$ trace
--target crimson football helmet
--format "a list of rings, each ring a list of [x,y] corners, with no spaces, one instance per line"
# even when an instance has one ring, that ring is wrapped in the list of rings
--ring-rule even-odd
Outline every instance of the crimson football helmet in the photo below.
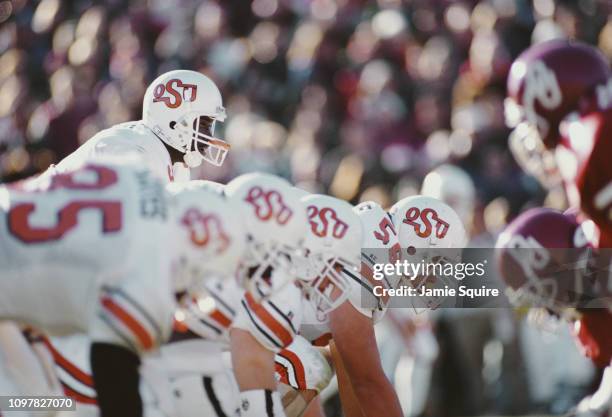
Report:
[[[535,176],[545,185],[551,186],[560,181],[553,154],[549,150],[555,148],[559,141],[559,126],[565,117],[578,109],[580,99],[594,90],[597,85],[606,83],[610,76],[610,69],[607,60],[596,48],[583,43],[565,40],[554,40],[534,45],[522,53],[512,64],[507,81],[507,97],[505,101],[505,113],[507,125],[514,129],[510,137],[510,147],[518,162],[525,171]]]
[[[563,315],[563,309],[583,306],[593,299],[594,292],[593,281],[597,256],[587,238],[590,221],[579,223],[575,215],[546,208],[534,208],[523,213],[507,226],[498,239],[496,245],[496,259],[502,277],[508,287],[506,292],[511,302],[515,305],[525,307],[542,307]]]

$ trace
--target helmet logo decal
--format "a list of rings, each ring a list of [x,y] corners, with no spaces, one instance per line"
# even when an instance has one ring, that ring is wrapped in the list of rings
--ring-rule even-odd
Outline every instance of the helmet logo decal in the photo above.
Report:
[[[510,239],[507,245],[509,249],[509,253],[517,262],[522,268],[525,273],[530,277],[534,275],[536,270],[542,270],[550,261],[550,255],[547,249],[542,246],[533,236],[529,236],[525,237],[520,235],[513,235]]]
[[[385,216],[379,224],[380,231],[376,230],[373,232],[375,238],[383,243],[383,245],[387,245],[390,239],[390,235],[389,230],[395,237],[396,232],[392,222],[389,218]]]
[[[536,112],[535,107],[536,100],[543,107],[548,110],[553,110],[561,104],[562,98],[561,90],[554,72],[550,69],[541,61],[535,61],[533,64],[528,66],[527,72],[525,78],[525,89],[523,95],[523,99],[525,115],[529,122],[536,126],[543,132],[547,132],[549,127],[547,121]]]
[[[279,225],[284,225],[293,217],[293,211],[285,202],[281,193],[276,190],[265,191],[259,186],[253,186],[248,192],[244,200],[245,201],[253,206],[257,218],[263,221],[268,221],[274,218]]]
[[[416,234],[422,238],[426,238],[430,236],[433,228],[432,221],[435,222],[435,234],[438,239],[443,239],[447,234],[449,227],[449,223],[441,219],[438,214],[437,211],[431,208],[426,208],[422,210],[416,207],[411,207],[406,211],[403,223],[413,226]]]
[[[180,79],[170,79],[164,84],[159,84],[154,88],[153,95],[153,102],[163,102],[167,107],[172,109],[177,108],[184,102],[182,101],[193,102],[197,96],[197,85],[193,84],[184,84]]]
[[[328,230],[331,222],[333,222],[333,226],[331,236],[337,239],[340,239],[344,237],[348,229],[348,224],[340,219],[339,219],[335,210],[331,208],[327,207],[320,209],[317,206],[312,205],[307,208],[307,211],[312,232],[319,237],[324,237],[328,236]]]
[[[380,241],[381,241],[383,245],[388,245],[390,241],[391,233],[394,237],[398,235],[391,220],[388,216],[385,216],[379,224],[379,230],[375,230],[373,233],[375,238]],[[389,248],[389,262],[393,263],[399,260],[401,256],[401,247],[399,241]]]
[[[221,220],[214,214],[204,214],[195,208],[190,208],[185,213],[181,221],[181,223],[190,229],[190,237],[192,242],[197,246],[203,247],[209,245],[212,241],[217,245],[216,254],[224,252],[228,247],[230,243],[230,239],[223,227]]]

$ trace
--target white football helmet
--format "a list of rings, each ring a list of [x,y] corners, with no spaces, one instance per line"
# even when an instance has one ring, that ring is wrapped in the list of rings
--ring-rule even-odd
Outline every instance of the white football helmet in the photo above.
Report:
[[[170,196],[171,208],[174,224],[174,241],[177,242],[179,254],[174,273],[176,292],[197,290],[202,287],[202,280],[211,277],[224,278],[233,277],[237,270],[240,260],[246,250],[247,238],[239,213],[218,193],[200,185],[195,181],[182,184],[168,184],[167,189]]]
[[[436,168],[425,176],[421,189],[421,194],[441,200],[455,210],[465,225],[471,224],[475,205],[475,199],[476,193],[474,184],[470,176],[462,169],[454,165],[445,164]]]
[[[262,173],[251,173],[236,178],[225,186],[225,195],[239,212],[239,218],[243,220],[248,239],[247,250],[242,260],[238,278],[242,286],[254,296],[257,301],[265,299],[295,279],[295,269],[292,265],[291,259],[302,256],[302,245],[307,229],[307,221],[306,210],[300,202],[298,194],[288,181],[276,176]]]
[[[460,261],[462,248],[467,244],[467,238],[465,229],[458,215],[451,207],[437,199],[420,195],[405,198],[397,202],[390,210],[402,250],[402,259],[410,263],[429,265],[455,263]],[[413,286],[418,287],[429,284],[432,278],[437,284],[443,288],[444,280],[452,284],[457,284],[441,274],[426,274],[422,276],[405,277],[410,279]],[[437,300],[431,300],[429,307],[435,307]]]
[[[349,203],[333,197],[317,194],[302,196],[302,202],[306,208],[310,227],[305,240],[306,257],[300,258],[294,260],[298,276],[303,281],[303,287],[309,299],[315,307],[318,314],[325,315],[342,304],[347,299],[349,284],[347,275],[358,276],[361,259],[362,226],[359,218]]]
[[[188,167],[200,166],[202,159],[216,166],[222,165],[229,150],[230,146],[226,141],[213,137],[216,121],[223,122],[227,117],[220,92],[214,82],[204,75],[195,71],[183,70],[176,70],[162,74],[153,81],[146,90],[143,103],[143,122],[164,142],[169,146],[183,153],[185,162]]]
[[[394,204],[390,210],[395,227],[398,233],[400,245],[404,251],[408,248],[428,248],[432,247],[447,248],[462,248],[466,243],[466,235],[464,227],[457,213],[449,206],[436,198],[420,195],[406,197]]]

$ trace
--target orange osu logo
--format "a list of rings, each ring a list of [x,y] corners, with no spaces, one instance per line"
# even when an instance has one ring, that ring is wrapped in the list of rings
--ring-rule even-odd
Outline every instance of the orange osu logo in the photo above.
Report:
[[[293,211],[285,202],[280,192],[276,190],[271,190],[265,191],[259,186],[253,186],[248,192],[244,200],[248,203],[253,206],[256,217],[263,221],[268,221],[274,219],[279,225],[284,225],[290,220],[293,215]]]
[[[406,211],[403,223],[413,226],[416,234],[422,238],[426,238],[431,235],[433,228],[432,222],[435,223],[435,233],[437,238],[441,239],[445,237],[449,228],[449,223],[439,218],[437,211],[431,208],[426,208],[422,210],[416,207],[411,207]]]
[[[179,107],[184,101],[191,102],[195,101],[197,94],[197,85],[193,84],[184,84],[180,79],[170,79],[164,84],[158,84],[153,91],[153,102],[162,102],[169,108],[173,109]]]
[[[326,207],[320,209],[313,205],[307,207],[307,211],[312,232],[319,237],[327,237],[330,226],[331,226],[331,236],[337,239],[343,238],[348,230],[349,227],[347,223],[338,218],[336,211],[332,208]]]
[[[221,220],[214,214],[207,213],[205,214],[194,208],[190,208],[185,213],[181,221],[181,223],[189,229],[190,233],[190,239],[196,246],[203,247],[209,246],[209,244],[213,244],[218,245],[215,252],[218,254],[224,252],[229,246],[231,241],[229,236],[225,231]]]

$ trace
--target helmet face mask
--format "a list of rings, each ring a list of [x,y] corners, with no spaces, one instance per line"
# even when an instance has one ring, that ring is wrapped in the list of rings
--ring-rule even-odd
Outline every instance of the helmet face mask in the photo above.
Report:
[[[292,282],[296,274],[295,269],[291,261],[298,249],[278,244],[267,244],[255,241],[251,238],[247,246],[247,250],[238,270],[237,277],[239,284],[255,297],[256,300],[265,300]]]
[[[314,277],[310,275],[309,279],[302,279],[302,286],[307,297],[314,307],[320,318],[324,317],[329,313],[338,307],[348,298],[349,284],[348,280],[342,271],[351,271],[354,273],[359,273],[357,266],[352,263],[337,256],[329,258],[322,254],[310,257],[312,271],[314,272]],[[299,274],[300,278],[305,275]]]
[[[540,136],[535,128],[526,122],[520,122],[513,130],[509,138],[509,147],[515,159],[521,168],[527,173],[533,176],[544,186],[548,188],[553,188],[561,183],[561,174],[553,151],[546,148]]]
[[[560,106],[562,99],[562,93],[554,73],[543,62],[538,60],[529,65],[519,63],[512,69],[516,72],[524,72],[523,81],[524,86],[520,102],[511,97],[507,97],[504,101],[504,113],[507,126],[513,128],[509,138],[509,147],[516,161],[525,172],[535,177],[544,187],[551,188],[561,183],[561,178],[553,152],[547,148],[543,138],[555,134],[550,130],[557,127],[551,124],[550,118],[539,114],[537,109],[551,111]]]
[[[254,173],[241,176],[231,181],[225,188],[225,195],[232,204],[239,211],[239,215],[243,220],[248,239],[246,254],[242,258],[237,277],[240,285],[245,289],[259,302],[268,298],[296,279],[296,267],[291,260],[300,258],[302,251],[302,245],[307,226],[306,211],[292,187],[287,181],[273,175],[260,173]]]
[[[188,114],[183,118],[178,120],[173,129],[180,136],[190,138],[189,144],[185,147],[185,162],[190,167],[194,167],[200,165],[201,161],[205,161],[215,166],[222,166],[231,146],[226,142],[213,136],[216,123],[216,119],[206,115]]]
[[[352,206],[346,202],[329,196],[313,194],[304,196],[301,201],[307,209],[309,226],[304,243],[305,251],[300,258],[295,259],[296,273],[300,280],[301,287],[306,297],[314,308],[318,316],[322,320],[332,311],[341,305],[349,297],[349,279],[345,274],[359,274],[362,229],[359,218],[354,212]]]
[[[410,263],[422,263],[424,273],[416,276],[401,276],[402,280],[415,289],[418,295],[418,301],[413,301],[413,306],[417,312],[424,309],[435,309],[441,306],[443,302],[449,301],[448,296],[438,295],[421,295],[422,288],[431,289],[458,288],[458,279],[445,274],[444,270],[447,265],[455,264],[461,261],[461,248],[435,248],[435,242],[432,241],[432,248],[416,248],[413,255],[404,256]]]

